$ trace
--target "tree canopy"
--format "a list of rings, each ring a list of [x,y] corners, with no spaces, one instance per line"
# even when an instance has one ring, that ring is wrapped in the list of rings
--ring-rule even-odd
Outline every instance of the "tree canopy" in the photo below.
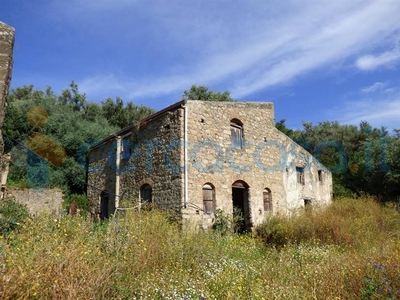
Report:
[[[230,97],[230,92],[227,91],[223,92],[215,92],[208,89],[208,87],[200,85],[201,86],[194,85],[193,84],[189,90],[185,90],[183,95],[182,98],[188,100],[214,101],[236,101]]]
[[[89,146],[121,128],[136,122],[154,112],[152,108],[141,105],[134,105],[131,101],[124,105],[122,98],[108,99],[100,104],[87,101],[85,94],[80,93],[77,85],[72,81],[69,88],[62,91],[60,95],[56,95],[50,87],[45,90],[36,90],[33,85],[25,86],[12,89],[9,98],[3,129],[5,145],[5,152],[12,152],[13,163],[10,168],[9,178],[11,182],[23,182],[31,187],[58,187],[63,189],[67,195],[73,193],[81,194],[85,191],[86,171],[86,157]]]

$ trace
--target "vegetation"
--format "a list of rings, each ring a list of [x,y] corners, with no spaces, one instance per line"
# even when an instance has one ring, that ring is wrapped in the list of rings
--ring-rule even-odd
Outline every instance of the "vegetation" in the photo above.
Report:
[[[34,89],[33,85],[13,89],[10,94],[3,131],[5,143],[5,152],[11,151],[13,160],[10,170],[9,183],[21,186],[26,185],[32,188],[57,187],[62,188],[67,196],[71,194],[83,194],[85,190],[87,150],[91,145],[125,126],[133,123],[154,112],[153,109],[143,106],[137,106],[130,102],[125,105],[119,97],[114,101],[110,98],[100,104],[88,102],[85,95],[80,93],[76,84],[72,82],[69,88],[62,91],[61,95],[56,95],[49,87],[44,91]]]
[[[188,100],[214,101],[226,101],[231,102],[236,101],[230,97],[230,92],[226,91],[221,93],[222,92],[215,92],[208,89],[208,87],[204,86],[200,86],[192,85],[192,86],[189,90],[185,90],[182,98]]]
[[[0,238],[0,298],[5,299],[212,299],[397,299],[400,295],[400,214],[393,209],[381,206],[370,198],[356,200],[350,199],[337,200],[325,210],[301,211],[289,219],[282,217],[272,218],[257,228],[257,239],[248,235],[224,234],[209,232],[182,232],[176,223],[171,223],[168,217],[156,210],[138,212],[130,211],[104,224],[94,224],[82,217],[56,217],[48,215],[26,221],[19,231]]]
[[[30,216],[27,208],[23,205],[16,202],[11,198],[6,198],[0,201],[0,234],[5,236],[14,231],[18,230],[26,219]]]

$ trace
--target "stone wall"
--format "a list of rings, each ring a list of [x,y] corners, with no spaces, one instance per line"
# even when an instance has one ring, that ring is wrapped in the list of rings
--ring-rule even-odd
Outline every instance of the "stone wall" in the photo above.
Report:
[[[36,216],[44,212],[48,212],[54,214],[60,214],[64,211],[62,205],[64,201],[63,198],[63,192],[58,189],[47,189],[41,190],[25,189],[13,188],[7,187],[7,196],[15,198],[16,202],[23,204],[27,206],[29,211],[32,216]]]
[[[174,110],[165,112],[153,119],[138,124],[115,135],[115,137],[92,148],[89,161],[88,188],[88,196],[92,215],[96,216],[100,214],[101,201],[100,195],[103,190],[109,193],[108,213],[112,214],[115,209],[115,204],[118,200],[123,205],[138,203],[140,196],[140,188],[145,184],[149,184],[152,188],[152,202],[162,208],[170,208],[179,211],[182,203],[182,183],[183,179],[181,167],[182,155],[181,137],[183,130],[183,109],[178,107]],[[117,172],[117,147],[119,137],[121,141],[119,172]],[[120,184],[116,189],[116,184],[119,179]],[[121,196],[116,200],[116,194]]]
[[[190,146],[190,157],[188,181],[189,200],[192,205],[183,211],[184,222],[189,223],[193,226],[207,227],[212,223],[214,216],[203,212],[202,190],[204,184],[211,184],[215,190],[215,207],[231,213],[233,209],[233,194],[232,185],[237,181],[247,184],[247,195],[249,203],[247,221],[250,227],[260,223],[269,214],[288,214],[299,208],[304,207],[305,199],[316,204],[328,203],[331,198],[332,179],[330,172],[301,147],[274,127],[273,103],[253,103],[249,102],[239,103],[189,101],[187,105],[188,109],[188,142]],[[243,132],[245,143],[243,148],[232,148],[230,123],[236,119],[243,124]],[[272,201],[272,212],[264,212],[264,199],[263,192],[267,189],[271,191]],[[296,167],[304,167],[304,185],[297,183],[297,176]],[[318,170],[323,176],[323,181],[319,180]],[[191,207],[200,207],[197,210]]]
[[[0,178],[4,181],[6,180],[3,175],[6,171],[9,160],[8,158],[3,156],[4,146],[3,138],[2,133],[3,122],[4,120],[9,90],[11,78],[13,57],[14,33],[14,28],[11,27],[4,23],[0,22]],[[1,188],[1,194],[4,190],[3,184]]]

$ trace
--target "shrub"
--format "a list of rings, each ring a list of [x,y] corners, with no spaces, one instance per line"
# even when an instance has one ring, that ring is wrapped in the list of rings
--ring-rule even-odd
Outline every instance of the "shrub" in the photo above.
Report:
[[[24,221],[25,219],[29,217],[29,212],[25,205],[20,204],[15,202],[13,198],[6,198],[0,202],[0,235],[6,235],[12,231],[18,229]]]
[[[234,232],[236,233],[240,230],[242,222],[244,221],[243,217],[240,210],[236,208],[234,208],[233,216],[226,213],[222,210],[221,209],[217,209],[215,213],[215,220],[213,225],[213,229],[218,233],[222,235],[226,235],[226,234]]]
[[[343,199],[334,201],[331,205],[323,209],[311,211],[301,211],[290,217],[282,216],[276,216],[268,219],[261,225],[257,227],[255,231],[257,236],[263,240],[266,244],[281,247],[289,243],[294,244],[304,242],[334,244],[358,247],[364,247],[368,248],[372,242],[378,244],[385,241],[390,236],[400,236],[400,214],[393,209],[382,206],[371,198],[364,199]]]
[[[86,195],[80,194],[72,194],[68,197],[67,197],[64,203],[64,205],[67,209],[74,200],[76,204],[78,209],[80,210],[83,215],[87,214],[89,211],[89,204]]]

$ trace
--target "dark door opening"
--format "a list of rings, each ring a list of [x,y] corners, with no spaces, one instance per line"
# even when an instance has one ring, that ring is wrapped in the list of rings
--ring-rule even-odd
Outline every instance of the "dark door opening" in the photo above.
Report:
[[[100,196],[101,200],[100,205],[100,219],[103,220],[109,218],[109,198],[108,193],[103,191]]]
[[[232,192],[233,210],[234,208],[233,214],[237,213],[241,215],[241,221],[237,225],[238,233],[243,233],[250,230],[252,226],[250,218],[250,214],[248,194],[248,187],[246,183],[240,181],[236,181],[232,186]]]

